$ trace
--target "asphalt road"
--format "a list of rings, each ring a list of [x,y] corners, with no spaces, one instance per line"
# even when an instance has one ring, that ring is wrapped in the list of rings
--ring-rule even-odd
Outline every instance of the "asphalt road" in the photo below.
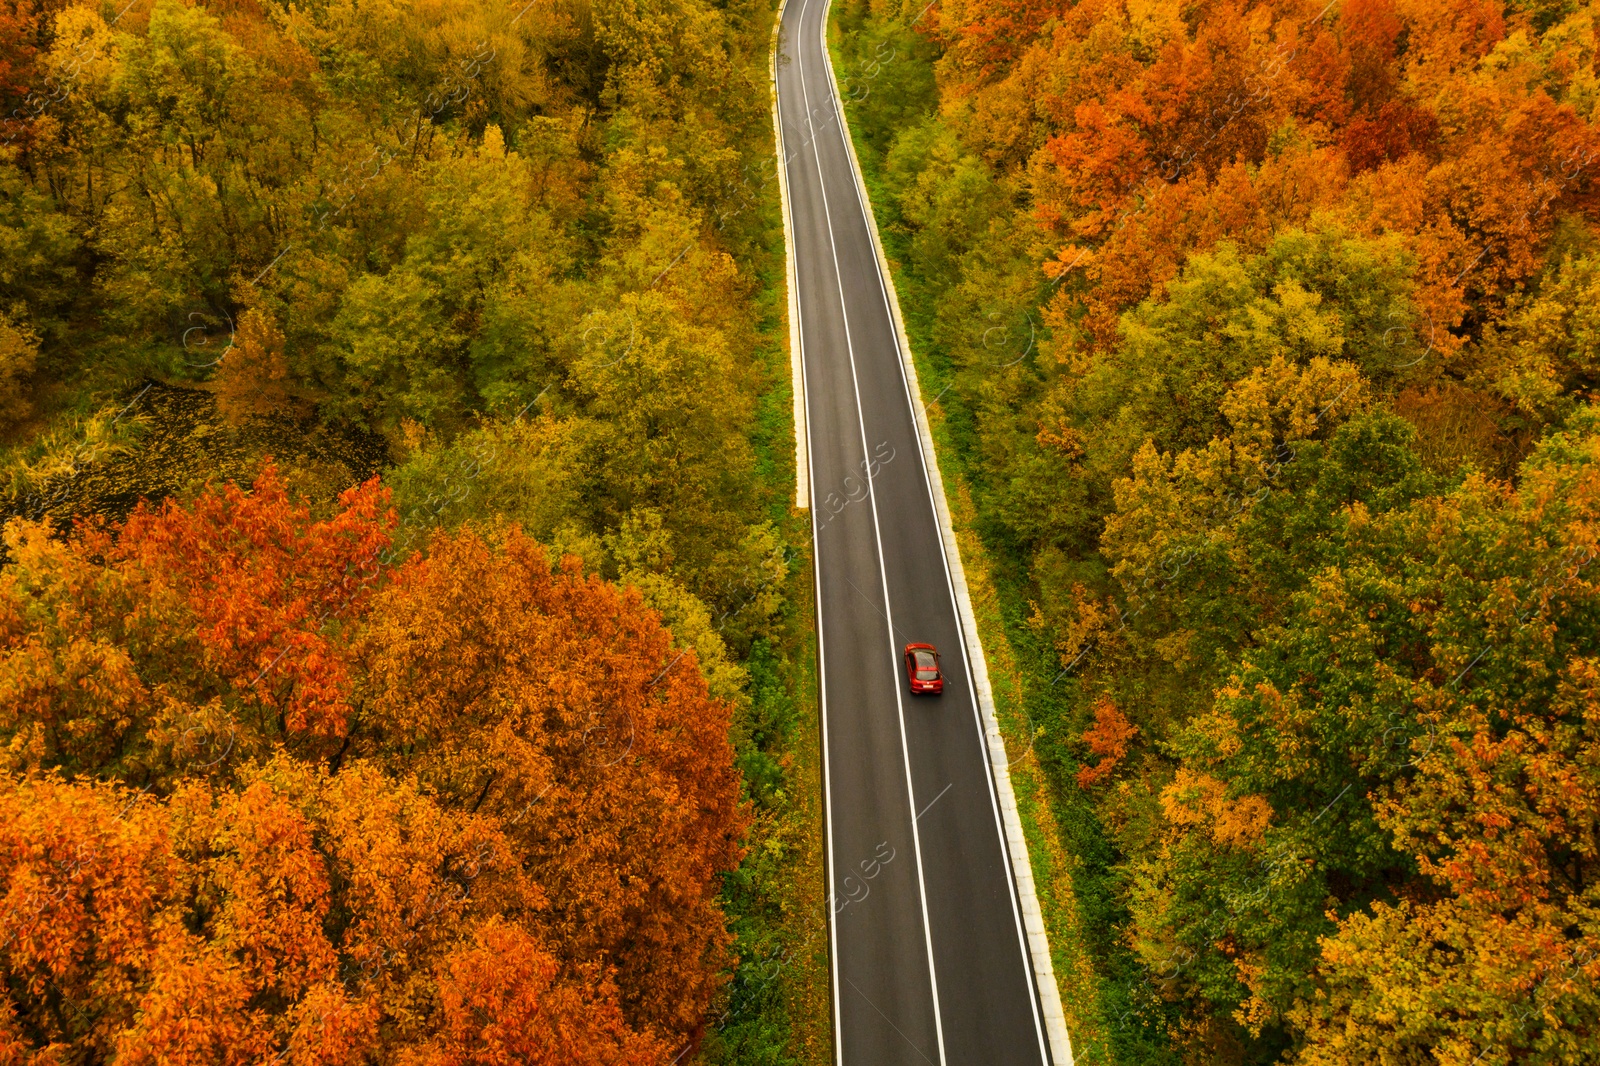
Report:
[[[827,0],[787,0],[777,78],[790,207],[809,444],[823,718],[834,1020],[839,1063],[854,1066],[1006,1066],[1049,1061],[962,634],[907,383],[899,361],[894,322],[821,48]],[[912,697],[907,690],[900,649],[914,641],[939,647],[947,685],[941,697]]]

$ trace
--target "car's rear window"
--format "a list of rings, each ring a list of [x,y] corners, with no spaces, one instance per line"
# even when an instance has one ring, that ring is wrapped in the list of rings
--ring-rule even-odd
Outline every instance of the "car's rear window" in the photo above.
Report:
[[[919,669],[916,674],[918,680],[932,680],[937,678],[938,674],[937,670],[931,669]]]
[[[913,652],[915,665],[919,671],[931,671],[935,669],[936,663],[935,657],[933,653],[925,650],[918,650]]]

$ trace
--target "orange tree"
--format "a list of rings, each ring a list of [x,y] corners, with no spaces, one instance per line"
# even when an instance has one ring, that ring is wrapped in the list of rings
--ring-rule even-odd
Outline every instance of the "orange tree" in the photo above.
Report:
[[[79,1044],[155,1061],[256,1061],[269,1052],[310,1062],[350,1061],[378,1048],[415,1062],[655,1061],[696,1037],[728,959],[716,877],[737,863],[744,819],[728,736],[730,707],[709,697],[693,651],[680,651],[637,594],[583,575],[575,558],[552,570],[541,548],[519,533],[436,535],[425,557],[387,558],[395,517],[379,484],[354,487],[325,519],[290,499],[270,465],[250,491],[209,489],[189,506],[142,507],[121,529],[87,528],[57,540],[42,526],[11,525],[6,540],[15,561],[0,579],[0,699],[9,841],[0,882],[13,901],[0,957],[8,992],[6,1040],[33,1053]]]
[[[665,1044],[626,1025],[614,986],[601,973],[564,963],[528,920],[546,902],[491,819],[448,810],[410,783],[396,783],[366,764],[332,773],[282,757],[243,771],[237,792],[189,781],[161,800],[110,784],[68,783],[55,776],[7,778],[0,788],[7,896],[2,930],[7,1002],[0,1018],[0,1045],[6,1061],[61,1062],[106,1059],[143,1063],[357,1063],[373,1058],[420,1063],[643,1063],[663,1060]]]

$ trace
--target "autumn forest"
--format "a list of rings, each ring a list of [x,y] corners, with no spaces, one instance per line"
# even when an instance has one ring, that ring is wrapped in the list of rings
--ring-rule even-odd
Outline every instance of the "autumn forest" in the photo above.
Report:
[[[798,508],[782,217],[769,82],[774,0],[0,0],[0,1064],[829,1064],[832,1059],[809,514]],[[1580,0],[834,0],[832,61],[905,318],[990,661],[1075,1058],[1093,1064],[1571,1064],[1600,1062],[1600,15]]]
[[[0,1061],[39,1063],[626,1063],[791,1061],[828,1036],[811,1001],[825,958],[814,842],[816,789],[799,743],[806,685],[803,527],[791,516],[787,365],[774,283],[783,259],[766,88],[773,7],[684,3],[237,2],[5,0],[0,13],[0,393],[8,519],[0,593],[0,972]]]
[[[1040,787],[1034,829],[1061,994],[1081,1061],[1128,1063],[1587,1063],[1600,1057],[1600,499],[1600,227],[1600,11],[1569,0],[1339,0],[1335,3],[991,0],[838,0],[835,59],[945,451],[996,606],[986,643],[996,650]]]

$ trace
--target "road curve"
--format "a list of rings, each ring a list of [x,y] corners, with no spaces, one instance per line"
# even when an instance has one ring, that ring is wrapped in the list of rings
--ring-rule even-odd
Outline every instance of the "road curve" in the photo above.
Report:
[[[839,1066],[1018,1066],[1050,1062],[957,608],[913,409],[883,278],[822,43],[828,0],[786,0],[776,75],[785,172],[809,459],[822,708],[834,1027]],[[942,697],[911,697],[906,690],[899,649],[924,640],[940,647],[947,684]]]

